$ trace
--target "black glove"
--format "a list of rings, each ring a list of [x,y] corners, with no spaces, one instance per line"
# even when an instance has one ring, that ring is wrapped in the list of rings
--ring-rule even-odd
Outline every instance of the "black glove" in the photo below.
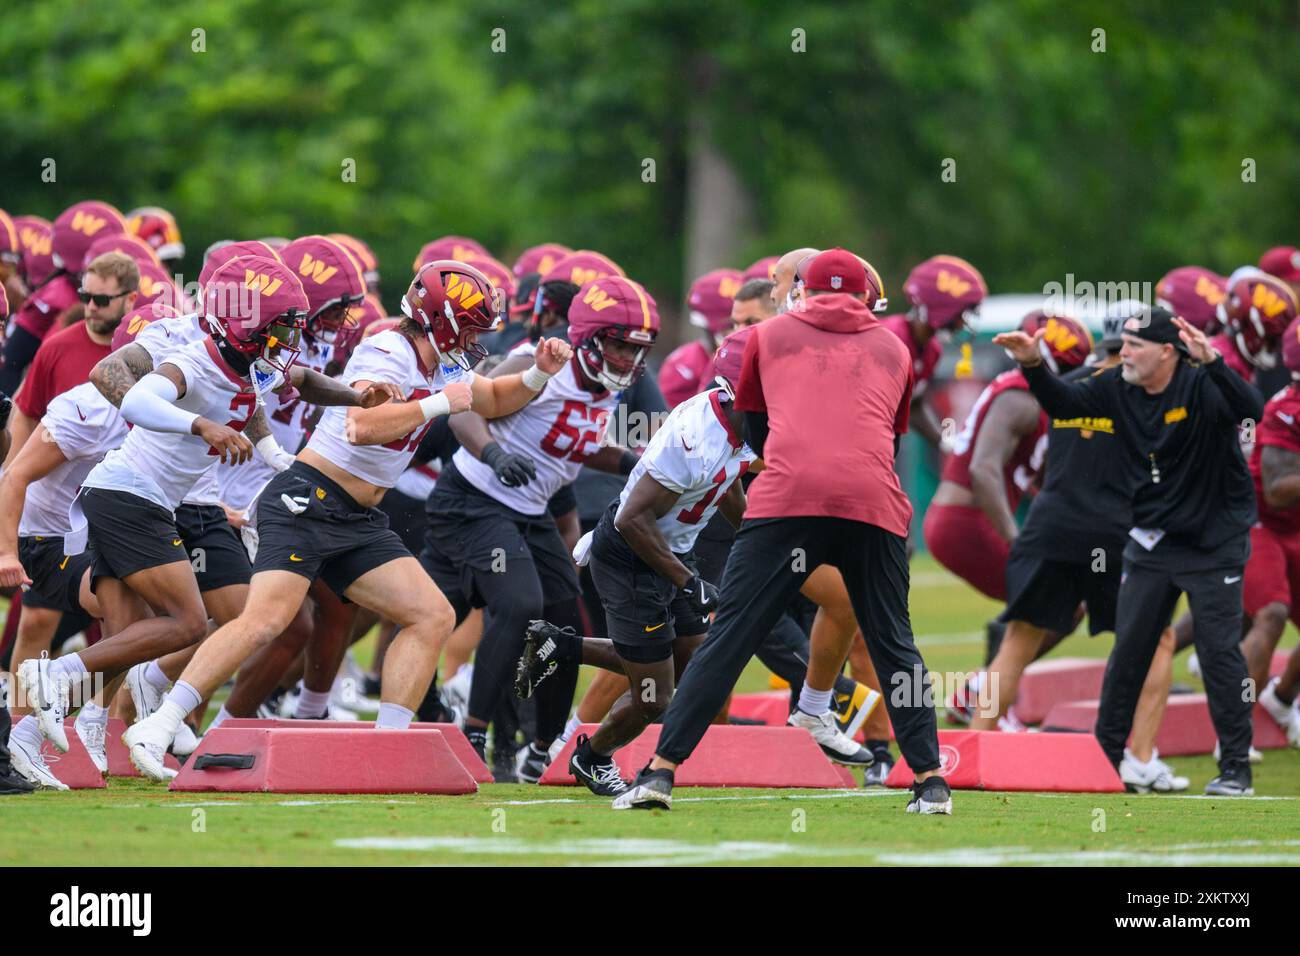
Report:
[[[493,442],[486,446],[480,454],[480,460],[491,468],[500,482],[507,487],[520,487],[528,484],[536,475],[536,468],[532,460],[525,456],[507,452],[497,443]]]
[[[697,573],[681,589],[691,607],[702,616],[706,616],[716,610],[719,594],[718,587],[700,578]]]
[[[12,401],[8,396],[0,395],[0,430],[6,428],[10,417],[13,405]]]

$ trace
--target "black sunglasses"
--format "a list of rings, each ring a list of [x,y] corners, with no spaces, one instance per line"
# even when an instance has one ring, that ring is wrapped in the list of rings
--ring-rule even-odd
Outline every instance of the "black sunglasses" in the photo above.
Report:
[[[78,289],[78,297],[83,304],[88,304],[93,301],[96,306],[102,308],[107,307],[114,300],[123,296],[130,294],[130,290],[111,295],[105,294],[93,294],[88,292],[83,289]]]

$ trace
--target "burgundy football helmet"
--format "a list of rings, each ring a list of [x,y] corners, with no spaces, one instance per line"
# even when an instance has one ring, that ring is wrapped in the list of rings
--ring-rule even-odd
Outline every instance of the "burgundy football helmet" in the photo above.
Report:
[[[299,279],[284,263],[266,257],[249,256],[231,260],[216,270],[203,290],[204,314],[213,338],[220,340],[253,365],[263,363],[271,369],[287,374],[298,353],[308,307],[308,299]]]
[[[420,268],[402,301],[402,312],[422,329],[443,364],[454,363],[467,370],[487,355],[487,349],[476,341],[477,335],[495,329],[504,315],[506,304],[504,293],[493,286],[486,276],[472,265],[452,260],[439,260],[425,264]]]
[[[660,322],[655,301],[638,283],[620,276],[606,276],[588,282],[579,289],[568,309],[568,337],[574,348],[580,366],[587,377],[614,391],[629,388],[644,371],[646,358],[656,339]],[[631,358],[613,355],[606,346],[610,339],[631,343],[636,347]]]
[[[1226,328],[1243,356],[1255,367],[1267,370],[1276,367],[1278,356],[1277,351],[1284,332],[1300,311],[1295,294],[1286,282],[1258,270],[1252,269],[1244,275],[1230,279],[1226,297],[1222,305]]]

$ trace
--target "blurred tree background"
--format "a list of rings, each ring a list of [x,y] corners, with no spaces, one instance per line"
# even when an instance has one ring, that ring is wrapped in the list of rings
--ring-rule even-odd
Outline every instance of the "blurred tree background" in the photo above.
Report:
[[[205,0],[172,6],[137,0],[44,0],[6,8],[0,49],[0,208],[52,217],[78,198],[106,198],[123,210],[156,203],[176,213],[189,250],[187,276],[195,274],[202,249],[217,239],[347,230],[369,241],[380,256],[387,306],[394,308],[421,243],[447,232],[474,236],[508,262],[526,245],[553,240],[606,252],[652,289],[667,316],[675,316],[692,275],[803,245],[845,245],[875,261],[893,294],[912,263],[935,252],[958,253],[982,268],[994,292],[1038,290],[1049,280],[1153,281],[1172,266],[1196,262],[1225,273],[1273,244],[1300,242],[1299,4],[1290,0],[1231,6],[1204,0],[1070,4],[1047,1],[709,4],[682,0],[583,0],[553,7],[513,0],[454,5],[397,0],[331,5],[303,0]],[[56,182],[41,181],[45,159],[57,162]],[[355,161],[355,183],[341,176],[348,159]],[[1253,160],[1254,181],[1243,182],[1244,161]],[[941,177],[950,158],[956,181]]]

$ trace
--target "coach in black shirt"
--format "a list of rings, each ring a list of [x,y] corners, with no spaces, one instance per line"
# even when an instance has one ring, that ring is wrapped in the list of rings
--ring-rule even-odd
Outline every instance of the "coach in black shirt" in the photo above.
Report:
[[[1221,745],[1220,774],[1206,786],[1207,793],[1226,796],[1252,793],[1248,752],[1252,731],[1247,670],[1240,650],[1243,571],[1249,552],[1249,530],[1256,518],[1253,486],[1238,442],[1238,427],[1261,418],[1264,406],[1259,392],[1229,369],[1201,331],[1159,307],[1126,321],[1119,367],[1078,382],[1064,382],[1042,367],[1037,341],[1018,331],[994,338],[1022,365],[1031,390],[1052,417],[1103,416],[1111,418],[1133,471],[1132,527],[1124,554],[1124,578],[1117,611],[1116,643],[1104,677],[1096,735],[1113,764],[1120,764],[1142,685],[1163,629],[1167,627],[1180,592],[1188,594],[1211,714]]]

